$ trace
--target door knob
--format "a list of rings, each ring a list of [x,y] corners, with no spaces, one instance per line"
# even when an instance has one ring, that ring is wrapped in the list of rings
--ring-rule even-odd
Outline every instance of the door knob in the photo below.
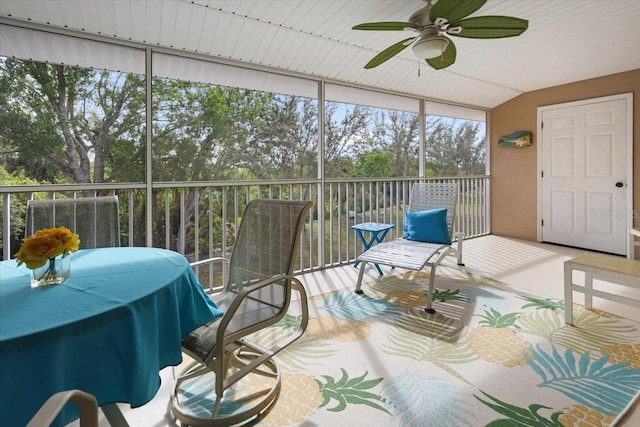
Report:
[[[620,188],[624,186],[625,185],[621,182],[616,182],[615,186],[618,188]]]

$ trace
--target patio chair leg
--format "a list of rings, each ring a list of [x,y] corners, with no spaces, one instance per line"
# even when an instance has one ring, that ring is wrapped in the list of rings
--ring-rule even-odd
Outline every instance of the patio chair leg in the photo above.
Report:
[[[116,403],[111,403],[102,406],[101,408],[109,424],[110,425],[116,427],[125,427],[129,426],[129,425]]]
[[[429,287],[427,295],[427,306],[424,310],[429,314],[435,314],[436,310],[432,308],[435,277],[436,269],[436,265],[432,263],[431,267],[429,281]]]
[[[457,250],[456,248],[457,256],[457,265],[462,266],[464,266],[464,263],[462,261],[462,248],[463,240],[462,235],[458,237],[457,244]]]

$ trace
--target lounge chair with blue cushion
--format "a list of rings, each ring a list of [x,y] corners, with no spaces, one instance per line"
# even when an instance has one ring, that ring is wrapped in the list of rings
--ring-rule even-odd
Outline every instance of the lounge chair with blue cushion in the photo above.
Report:
[[[447,256],[453,255],[457,256],[457,264],[462,266],[462,242],[464,237],[462,233],[454,233],[454,222],[457,199],[458,183],[415,183],[412,187],[408,211],[405,212],[403,237],[381,242],[362,253],[357,259],[361,264],[355,293],[363,294],[361,288],[365,267],[367,263],[379,264],[419,271],[426,267],[430,267],[429,287],[427,295],[427,306],[425,310],[429,313],[436,313],[432,306],[434,285],[436,269]],[[457,239],[455,247],[451,246],[453,238]]]

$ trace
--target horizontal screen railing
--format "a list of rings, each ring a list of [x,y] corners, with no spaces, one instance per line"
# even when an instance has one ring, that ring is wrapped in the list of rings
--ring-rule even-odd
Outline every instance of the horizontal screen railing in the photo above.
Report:
[[[297,273],[352,263],[363,249],[351,227],[355,224],[369,221],[395,224],[388,237],[401,237],[404,212],[408,206],[410,187],[415,182],[458,182],[459,194],[454,230],[464,233],[465,238],[489,234],[488,176],[468,176],[466,177],[325,179],[324,184],[319,180],[238,181],[230,182],[186,182],[154,183],[148,199],[145,183],[114,184],[3,186],[0,190],[0,198],[2,217],[2,259],[14,257],[24,236],[24,227],[27,199],[74,198],[108,195],[118,195],[120,215],[121,246],[146,246],[150,232],[152,246],[170,249],[183,253],[191,262],[216,256],[227,257],[230,253],[243,210],[250,199],[257,197],[302,200],[310,200],[314,202],[305,224],[296,267]],[[197,271],[205,287],[213,288],[223,271],[222,267],[215,272]]]

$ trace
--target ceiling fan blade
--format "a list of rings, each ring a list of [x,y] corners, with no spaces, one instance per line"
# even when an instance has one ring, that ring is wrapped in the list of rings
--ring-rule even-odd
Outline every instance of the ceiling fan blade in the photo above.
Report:
[[[387,31],[401,31],[407,28],[417,29],[418,25],[413,23],[407,22],[373,22],[371,23],[365,23],[354,26],[352,29],[357,30],[364,30]]]
[[[433,23],[438,17],[445,18],[450,22],[454,22],[462,19],[470,15],[480,9],[485,4],[487,0],[438,0],[433,6],[428,17]]]
[[[376,67],[381,64],[388,60],[399,53],[403,50],[410,45],[409,41],[413,41],[416,37],[411,37],[396,43],[387,48],[381,52],[377,55],[363,67],[366,69],[370,69]]]
[[[447,38],[449,42],[447,47],[441,56],[430,58],[425,60],[431,67],[437,70],[442,69],[448,67],[454,63],[457,55],[457,51],[454,44],[452,40]]]
[[[520,18],[504,16],[482,16],[464,19],[451,25],[463,27],[459,33],[453,35],[462,37],[488,39],[493,38],[500,38],[518,36],[524,32],[528,27],[528,21]]]

